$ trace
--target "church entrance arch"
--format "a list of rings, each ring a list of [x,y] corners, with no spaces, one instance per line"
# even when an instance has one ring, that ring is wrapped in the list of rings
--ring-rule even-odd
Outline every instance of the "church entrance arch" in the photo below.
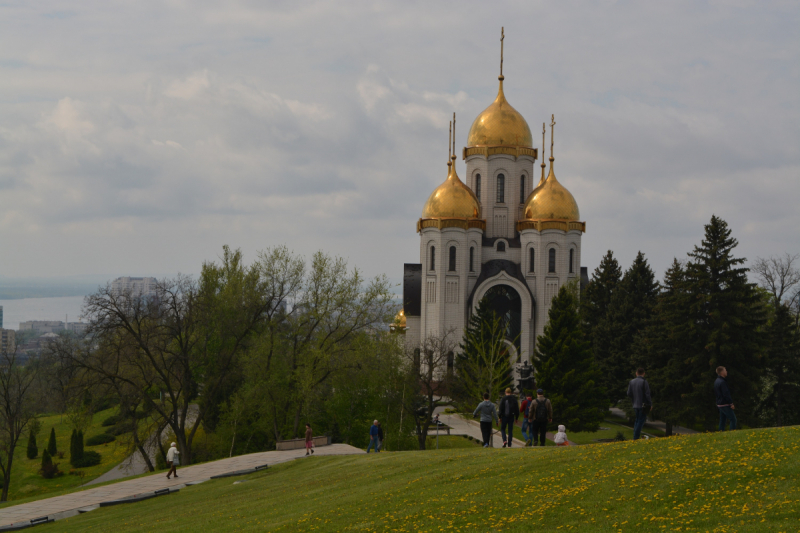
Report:
[[[521,345],[522,321],[521,315],[522,307],[522,300],[518,292],[511,286],[504,284],[499,284],[491,287],[486,291],[483,297],[487,300],[489,306],[502,321],[505,332],[506,340],[516,348],[515,352],[519,352]]]

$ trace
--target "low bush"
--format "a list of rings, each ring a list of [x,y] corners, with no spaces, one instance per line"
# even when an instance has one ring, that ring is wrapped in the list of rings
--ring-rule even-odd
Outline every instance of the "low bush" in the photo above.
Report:
[[[105,434],[115,436],[123,435],[132,431],[131,426],[129,422],[123,422],[116,425],[105,430]]]
[[[85,442],[85,446],[96,446],[112,442],[117,438],[114,436],[106,433],[102,433],[89,438]]]
[[[103,420],[101,424],[104,428],[105,427],[115,426],[121,419],[119,415],[112,415]]]
[[[58,468],[59,463],[53,463],[52,459],[48,451],[44,450],[42,457],[42,462],[40,472],[42,476],[47,479],[51,479],[61,474],[60,470]]]
[[[100,464],[101,460],[101,455],[97,452],[89,450],[90,451],[83,451],[82,457],[80,459],[72,461],[72,465],[76,468],[84,468],[94,466]]]

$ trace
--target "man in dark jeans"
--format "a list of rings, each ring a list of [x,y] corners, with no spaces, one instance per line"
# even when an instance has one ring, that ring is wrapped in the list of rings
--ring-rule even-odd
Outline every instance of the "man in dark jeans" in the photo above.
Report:
[[[489,393],[484,393],[483,397],[484,399],[477,407],[472,416],[478,416],[480,413],[480,424],[483,440],[483,447],[487,448],[489,445],[493,429],[492,422],[497,422],[497,415],[495,406],[489,399]]]
[[[552,423],[553,414],[552,405],[549,399],[545,398],[543,389],[537,389],[537,396],[529,410],[529,418],[532,428],[532,436],[533,446],[537,446],[537,436],[540,446],[545,446],[546,432],[548,423]]]
[[[645,423],[648,412],[652,405],[651,393],[648,382],[644,379],[645,370],[641,367],[636,370],[636,377],[630,381],[627,392],[627,396],[631,399],[633,408],[635,412],[634,432],[633,439],[638,441]]]
[[[499,408],[501,423],[501,434],[503,441],[503,447],[511,447],[513,436],[513,430],[515,423],[519,416],[519,405],[516,396],[513,395],[511,389],[507,388],[505,391],[505,395],[500,402]]]
[[[737,419],[734,411],[735,407],[726,381],[727,371],[725,367],[719,366],[716,370],[718,376],[714,384],[714,388],[716,399],[716,403],[720,413],[719,431],[725,431],[726,419],[730,422],[730,430],[736,429],[737,425]]]

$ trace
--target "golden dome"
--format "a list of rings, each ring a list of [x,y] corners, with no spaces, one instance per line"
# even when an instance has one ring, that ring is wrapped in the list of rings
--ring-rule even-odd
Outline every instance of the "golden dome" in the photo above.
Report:
[[[494,102],[477,116],[470,129],[467,143],[467,147],[480,146],[505,146],[532,147],[532,135],[527,123],[520,113],[513,108],[506,100],[503,90],[503,76],[499,76],[500,81],[498,94]]]
[[[406,318],[404,313],[404,309],[401,309],[396,315],[392,326],[396,328],[406,328]]]
[[[438,218],[480,218],[481,212],[480,204],[473,191],[462,182],[457,175],[455,168],[455,156],[452,156],[452,162],[448,162],[448,176],[444,183],[435,189],[426,202],[422,211],[421,219]]]
[[[533,190],[525,201],[524,219],[535,220],[546,220],[551,219],[575,221],[580,220],[579,208],[573,196],[555,177],[552,164],[553,159],[551,157],[551,167],[547,179]]]

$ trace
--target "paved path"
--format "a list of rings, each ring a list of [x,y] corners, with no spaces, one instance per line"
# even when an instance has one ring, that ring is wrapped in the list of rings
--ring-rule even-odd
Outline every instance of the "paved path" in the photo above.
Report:
[[[451,435],[469,435],[481,442],[482,436],[479,423],[475,421],[468,420],[459,415],[440,414],[440,420],[444,423],[451,427]],[[493,433],[492,446],[495,448],[502,448],[502,439],[500,430],[494,428]],[[515,438],[513,440],[513,446],[525,447],[525,442]],[[515,434],[521,434],[521,428],[515,427]]]
[[[204,481],[214,476],[264,465],[272,465],[303,457],[306,449],[297,450],[262,452],[233,457],[212,462],[179,468],[179,476],[168,480],[164,472],[55,497],[34,501],[0,509],[0,527],[20,523],[27,523],[31,520],[42,517],[59,518],[77,514],[78,509],[90,508],[103,502],[125,498],[166,488],[174,490],[184,487],[188,483]],[[363,454],[364,451],[346,444],[335,444],[315,448],[315,455],[340,455]]]
[[[645,431],[648,426],[658,429],[662,431],[666,431],[666,423],[662,421],[655,421],[647,420],[645,423]],[[673,434],[693,434],[698,432],[695,430],[678,426],[673,426]],[[627,416],[623,410],[619,408],[613,407],[609,411],[616,416],[627,418]]]

